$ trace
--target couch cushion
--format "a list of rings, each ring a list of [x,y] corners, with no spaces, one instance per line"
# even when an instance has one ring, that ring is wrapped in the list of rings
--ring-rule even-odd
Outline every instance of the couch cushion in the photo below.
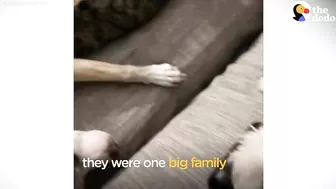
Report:
[[[169,157],[189,160],[193,157],[200,159],[212,159],[215,157],[223,157],[240,134],[244,133],[248,125],[255,121],[262,121],[263,117],[263,95],[257,88],[259,78],[262,76],[263,44],[262,36],[254,47],[249,51],[238,59],[235,64],[229,66],[226,72],[215,79],[208,88],[198,95],[194,101],[184,110],[178,115],[160,132],[146,145],[130,159],[139,160],[142,162],[145,160],[165,160],[167,163]],[[124,170],[116,179],[105,186],[104,189],[110,189],[114,188],[123,189],[131,189],[167,188],[184,189],[207,188],[206,183],[212,168],[190,168],[183,170],[176,168],[147,168],[141,167],[139,168],[129,168]]]
[[[165,61],[177,66],[189,76],[182,86],[175,89],[171,89],[155,86],[148,86],[137,84],[83,84],[75,86],[75,129],[85,130],[98,129],[111,133],[121,148],[123,157],[129,158],[144,144],[167,124],[174,115],[185,107],[206,85],[210,83],[214,76],[224,71],[236,48],[243,42],[245,37],[262,30],[262,0],[172,0],[163,11],[152,22],[123,40],[115,42],[92,57],[93,59],[122,64],[145,65]]]

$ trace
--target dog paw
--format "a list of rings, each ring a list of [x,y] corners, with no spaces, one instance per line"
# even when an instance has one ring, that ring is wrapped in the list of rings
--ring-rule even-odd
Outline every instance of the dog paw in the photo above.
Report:
[[[150,83],[162,86],[168,87],[172,87],[176,86],[185,80],[187,75],[181,72],[178,68],[167,63],[162,63],[164,64],[152,65],[148,66],[147,69],[148,69],[147,76],[148,83]]]
[[[119,153],[119,148],[111,136],[111,135],[105,132],[99,130],[81,131],[77,131],[74,131],[74,155],[81,159],[84,158],[89,158],[95,160],[99,160],[118,159]]]

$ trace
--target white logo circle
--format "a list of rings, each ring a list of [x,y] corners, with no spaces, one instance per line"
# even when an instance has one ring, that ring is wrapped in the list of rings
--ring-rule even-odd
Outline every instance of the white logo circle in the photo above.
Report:
[[[305,13],[301,14],[305,17],[305,20],[308,20],[310,16],[312,11],[311,7],[307,2],[303,1],[298,1],[294,3],[292,7],[293,7],[298,4],[302,4],[301,5],[309,10],[309,13]],[[292,9],[293,15],[294,13]]]

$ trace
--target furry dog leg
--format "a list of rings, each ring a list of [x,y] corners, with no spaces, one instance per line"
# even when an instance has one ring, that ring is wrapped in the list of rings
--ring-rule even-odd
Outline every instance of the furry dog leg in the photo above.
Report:
[[[146,83],[150,83],[162,86],[170,87],[175,86],[182,82],[186,78],[185,74],[180,72],[179,69],[166,63],[162,64],[155,65],[141,66],[123,65],[111,64],[104,62],[97,61],[84,59],[74,59],[74,79],[76,82],[85,81],[97,81],[102,82],[106,81],[111,82],[127,82]]]

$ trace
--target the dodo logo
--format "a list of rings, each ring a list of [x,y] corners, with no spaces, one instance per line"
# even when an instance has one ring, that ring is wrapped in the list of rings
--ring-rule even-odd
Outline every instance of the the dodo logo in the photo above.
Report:
[[[309,4],[303,1],[299,2],[297,2],[293,7],[294,16],[293,19],[299,22],[303,22],[307,20],[309,18],[311,10],[311,8]]]
[[[294,15],[293,19],[296,21],[301,22],[307,21],[309,20],[315,22],[331,22],[336,21],[336,17],[330,14],[328,8],[316,5],[311,7],[307,2],[303,1],[298,1],[300,2],[296,2],[293,6],[293,11]],[[312,17],[310,20],[309,17]]]

